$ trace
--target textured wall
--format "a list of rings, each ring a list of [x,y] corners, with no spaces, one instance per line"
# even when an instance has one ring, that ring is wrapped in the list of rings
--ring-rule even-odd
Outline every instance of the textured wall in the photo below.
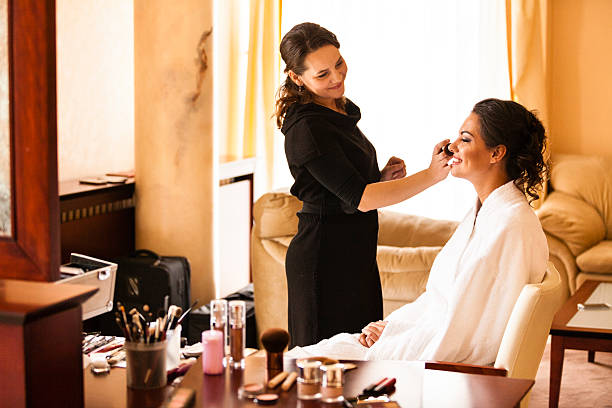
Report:
[[[550,125],[551,145],[553,153],[569,153],[602,155],[612,157],[612,127],[610,123],[612,91],[612,77],[609,70],[612,65],[612,0],[556,0],[552,2],[551,19],[551,56]]]
[[[192,297],[205,302],[214,296],[213,273],[213,171],[214,163],[212,119],[212,38],[206,35],[212,25],[212,0],[134,0],[135,81],[135,106],[136,228],[136,246],[154,250],[164,255],[183,255],[189,259],[192,269]]]
[[[59,180],[73,179],[115,171],[134,169],[134,25],[132,0],[56,0],[57,76],[57,108]]]

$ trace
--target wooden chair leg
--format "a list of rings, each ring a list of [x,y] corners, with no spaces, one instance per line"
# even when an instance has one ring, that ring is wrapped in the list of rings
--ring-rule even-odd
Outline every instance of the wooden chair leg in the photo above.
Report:
[[[564,349],[563,338],[560,336],[551,335],[551,342],[550,374],[549,383],[549,408],[558,408],[561,381],[564,355]]]
[[[588,362],[589,362],[593,363],[595,359],[595,351],[589,350],[588,353]]]

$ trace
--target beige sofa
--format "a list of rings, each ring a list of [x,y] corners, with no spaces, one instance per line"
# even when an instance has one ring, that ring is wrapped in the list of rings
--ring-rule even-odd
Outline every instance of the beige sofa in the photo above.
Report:
[[[383,307],[385,316],[399,307],[414,300],[424,291],[430,268],[436,255],[455,230],[457,222],[430,219],[418,216],[394,213],[390,211],[379,211],[379,241],[377,257],[383,292]],[[289,243],[297,231],[298,220],[296,214],[301,209],[301,202],[285,191],[264,194],[254,205],[253,213],[254,219],[251,244],[252,270],[257,327],[259,334],[271,327],[287,328],[287,287],[284,265],[285,257]]]
[[[549,193],[537,212],[548,240],[551,260],[559,272],[563,281],[565,297],[573,294],[586,279],[612,281],[612,165],[609,160],[602,157],[571,155],[553,155],[552,160],[552,169]]]

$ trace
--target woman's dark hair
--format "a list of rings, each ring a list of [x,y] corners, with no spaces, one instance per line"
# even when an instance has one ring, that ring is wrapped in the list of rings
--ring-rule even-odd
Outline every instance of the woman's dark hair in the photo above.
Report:
[[[335,35],[331,32],[317,24],[305,22],[297,25],[287,32],[281,41],[280,46],[280,50],[281,56],[286,65],[284,72],[288,74],[289,71],[293,71],[296,75],[301,75],[306,69],[304,62],[307,55],[326,45],[332,45],[339,49],[340,44]],[[287,74],[286,79],[279,89],[276,96],[275,111],[277,126],[281,128],[286,113],[289,107],[295,103],[305,104],[313,101],[313,94],[304,87],[298,87]],[[344,107],[344,98],[335,102],[342,108]]]
[[[481,134],[487,147],[491,148],[503,144],[506,148],[506,172],[515,185],[525,194],[530,202],[539,199],[538,192],[547,178],[550,166],[548,161],[544,156],[546,145],[545,129],[535,114],[516,102],[490,98],[480,101],[474,106],[473,111],[479,118]]]

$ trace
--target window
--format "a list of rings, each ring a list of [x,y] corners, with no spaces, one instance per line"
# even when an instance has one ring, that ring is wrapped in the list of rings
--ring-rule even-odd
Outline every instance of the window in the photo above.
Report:
[[[361,107],[362,117],[359,126],[376,148],[380,168],[393,155],[404,159],[409,175],[427,167],[435,144],[445,138],[456,139],[459,128],[475,103],[487,97],[509,99],[509,91],[504,0],[437,0],[417,1],[395,0],[311,0],[307,1],[284,0],[282,8],[282,36],[296,24],[308,21],[317,23],[335,33],[341,44],[340,50],[348,65],[345,95]],[[472,205],[476,197],[470,182],[449,176],[446,180],[418,195],[389,209],[436,218],[460,220]],[[290,186],[292,182],[284,156],[282,134],[277,138],[275,187]]]

